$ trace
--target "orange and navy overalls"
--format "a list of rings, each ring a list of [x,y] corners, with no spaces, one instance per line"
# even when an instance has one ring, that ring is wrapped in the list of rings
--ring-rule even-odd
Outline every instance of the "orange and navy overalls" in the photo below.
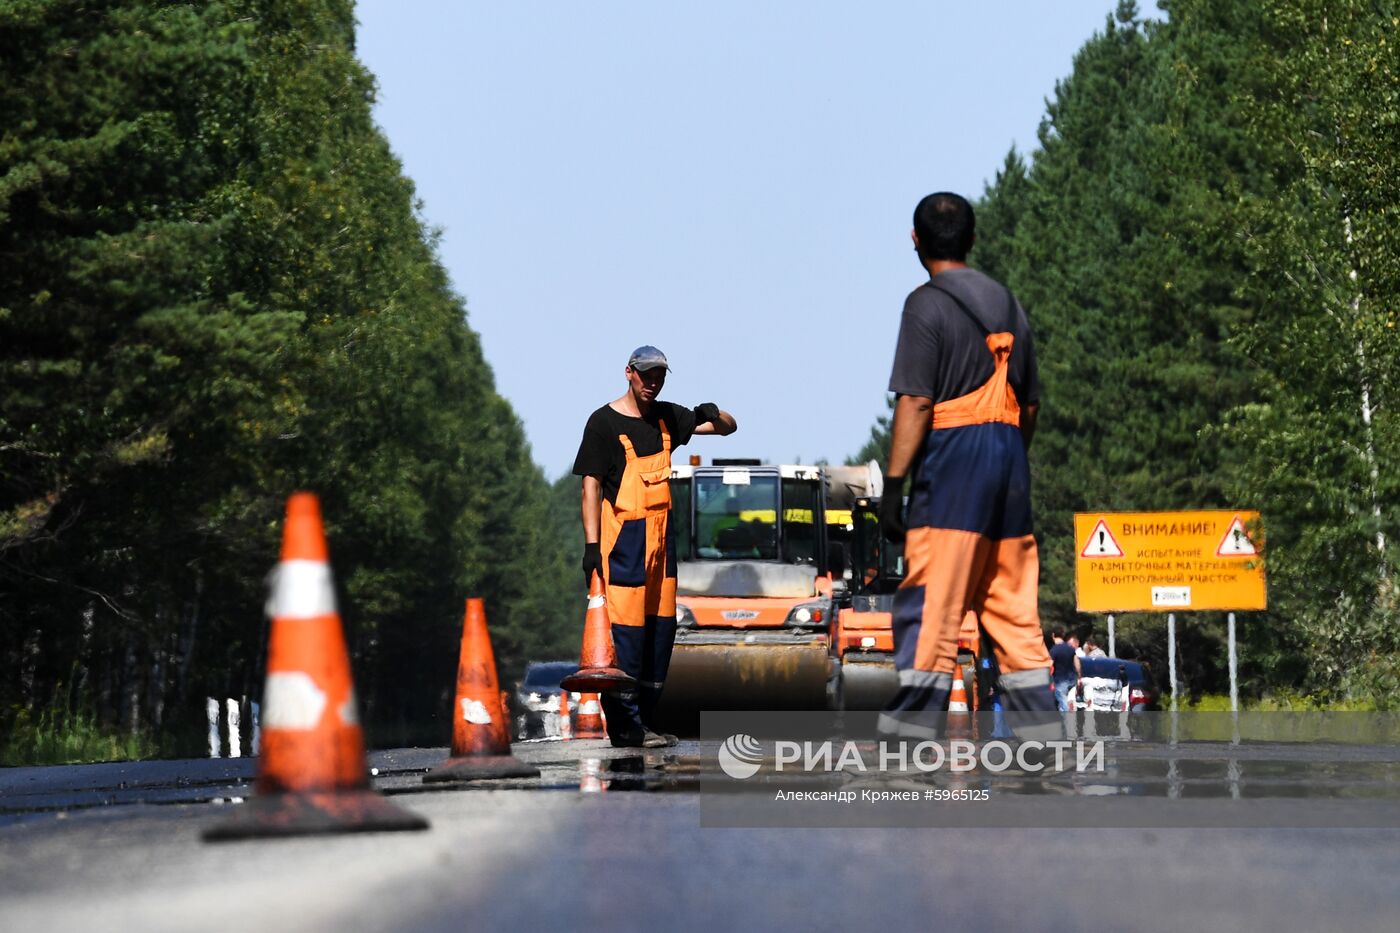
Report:
[[[664,421],[659,422],[663,448],[651,456],[638,456],[628,435],[618,435],[626,460],[615,502],[603,500],[601,510],[601,547],[612,636],[619,667],[639,681],[637,690],[601,696],[610,731],[615,735],[648,727],[665,681],[676,633],[676,556],[674,532],[670,522],[671,436]]]
[[[960,632],[967,612],[976,612],[991,643],[1001,672],[997,688],[1009,719],[1021,739],[1050,740],[1063,736],[1049,681],[1050,665],[1038,617],[1038,554],[1032,531],[1029,469],[1020,427],[1020,406],[1007,374],[1014,347],[1015,304],[1008,291],[1009,317],[1006,329],[993,334],[956,294],[929,283],[953,300],[981,331],[995,364],[992,376],[978,390],[934,405],[931,427],[912,481],[906,522],[905,577],[893,600],[893,631],[899,690],[879,718],[882,732],[937,738],[939,719],[947,708]]]

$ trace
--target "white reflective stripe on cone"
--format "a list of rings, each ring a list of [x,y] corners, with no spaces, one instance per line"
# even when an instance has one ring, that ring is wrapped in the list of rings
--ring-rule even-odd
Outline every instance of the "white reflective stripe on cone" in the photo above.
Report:
[[[296,619],[312,618],[337,613],[330,567],[327,563],[319,561],[291,560],[280,563],[270,574],[270,593],[266,608],[267,615],[273,618]]]
[[[269,673],[265,684],[264,701],[263,727],[270,729],[309,730],[316,727],[327,704],[327,696],[305,672],[294,671]]]
[[[465,697],[460,700],[463,721],[478,725],[488,725],[492,723],[492,717],[483,702]]]
[[[587,606],[588,610],[600,608],[606,605],[606,597],[600,594],[589,598]]]

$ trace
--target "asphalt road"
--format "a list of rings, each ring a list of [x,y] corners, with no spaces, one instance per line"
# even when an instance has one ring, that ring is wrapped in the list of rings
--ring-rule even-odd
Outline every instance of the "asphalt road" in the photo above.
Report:
[[[377,787],[432,822],[430,831],[209,844],[200,835],[249,795],[250,759],[0,770],[0,926],[7,930],[645,930],[946,928],[952,930],[1173,930],[1177,929],[1394,931],[1400,916],[1400,785],[1394,746],[1354,746],[1347,750],[1258,746],[1236,754],[1214,746],[1115,749],[1109,774],[1055,778],[1036,789],[1014,778],[941,777],[929,787],[990,787],[1009,813],[1022,812],[1032,825],[1048,806],[1082,828],[714,828],[698,776],[714,774],[714,742],[636,754],[582,742],[517,745],[517,754],[541,767],[541,778],[428,790],[418,780],[445,750],[400,750],[372,755]],[[1252,803],[1280,824],[1211,829],[1203,814]],[[1151,825],[1127,828],[1103,809],[1111,801],[1132,808]],[[1345,822],[1382,828],[1336,828]]]

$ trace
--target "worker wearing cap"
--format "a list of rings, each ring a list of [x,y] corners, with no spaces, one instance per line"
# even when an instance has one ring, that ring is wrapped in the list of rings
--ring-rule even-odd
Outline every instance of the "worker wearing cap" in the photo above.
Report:
[[[887,537],[905,542],[906,575],[893,600],[893,629],[899,690],[879,718],[881,732],[933,737],[948,702],[960,629],[969,610],[976,613],[992,647],[1000,674],[996,687],[1009,722],[1022,739],[1045,741],[1061,737],[1038,611],[1038,553],[1032,532],[1028,454],[1039,405],[1037,366],[1027,315],[1007,288],[965,263],[975,235],[972,205],[956,194],[940,193],[925,197],[915,209],[913,238],[916,252],[930,279],[906,298],[889,389],[897,395],[881,520]],[[906,520],[901,494],[907,477],[912,478]]]
[[[638,688],[601,696],[609,736],[614,746],[651,747],[674,744],[676,739],[653,730],[653,715],[666,678],[676,631],[676,549],[670,513],[671,452],[697,434],[731,435],[737,428],[735,418],[709,401],[691,409],[658,399],[670,367],[664,354],[654,346],[641,346],[630,355],[624,373],[629,387],[623,395],[593,412],[587,421],[572,473],[582,477],[581,512],[585,543],[582,565],[586,581],[598,572],[605,582],[611,631],[619,667],[638,681]]]

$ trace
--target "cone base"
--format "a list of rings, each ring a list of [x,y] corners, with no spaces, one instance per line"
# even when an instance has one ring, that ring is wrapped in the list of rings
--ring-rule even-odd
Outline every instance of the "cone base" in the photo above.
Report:
[[[390,802],[378,793],[367,789],[330,792],[274,794],[256,797],[241,806],[225,821],[205,831],[202,838],[212,842],[256,838],[367,832],[412,831],[430,828],[427,820]]]
[[[573,735],[573,738],[586,740],[597,739],[605,739],[607,736],[605,729],[576,730]]]
[[[573,692],[590,692],[594,693],[605,692],[612,692],[637,686],[637,682],[632,676],[615,667],[603,667],[599,668],[585,668],[563,679],[560,684],[561,688]]]
[[[489,756],[473,756],[448,758],[444,763],[433,769],[422,777],[423,783],[440,783],[488,779],[541,776],[538,768],[524,763],[509,754]]]

